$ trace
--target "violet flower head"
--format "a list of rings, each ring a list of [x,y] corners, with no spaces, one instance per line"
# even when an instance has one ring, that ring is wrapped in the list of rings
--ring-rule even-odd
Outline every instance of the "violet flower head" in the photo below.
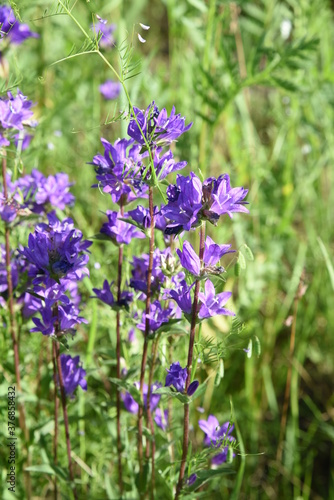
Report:
[[[118,245],[125,244],[130,244],[133,238],[137,238],[141,239],[145,238],[145,234],[141,231],[131,224],[129,224],[124,221],[119,219],[119,212],[116,212],[108,210],[106,214],[108,218],[108,222],[103,224],[100,232],[108,237],[112,240],[114,244]]]
[[[146,229],[150,227],[151,223],[151,219],[150,214],[148,209],[140,205],[139,205],[133,210],[129,211],[126,215],[129,215],[133,220]],[[161,214],[159,209],[156,205],[153,212],[154,216],[155,228],[159,230],[164,231],[166,224],[166,220]]]
[[[34,278],[33,283],[38,284],[50,278],[57,282],[62,278],[80,280],[85,274],[90,275],[86,265],[89,259],[87,253],[87,249],[92,243],[86,240],[82,240],[83,237],[82,232],[74,228],[72,219],[66,219],[60,222],[53,211],[48,216],[49,224],[42,223],[37,225],[34,233],[29,235],[28,242],[28,246],[19,251],[31,265],[28,275]]]
[[[0,293],[2,294],[8,290],[7,276],[6,257],[6,252],[5,247],[2,243],[0,246]],[[11,259],[11,267],[12,285],[14,290],[18,284],[19,280],[19,273],[22,274],[22,265],[20,261],[21,259],[11,251],[10,257]]]
[[[27,24],[22,24],[17,20],[11,7],[5,5],[0,7],[0,40],[8,38],[11,43],[16,44],[20,44],[28,38],[36,38],[40,36],[36,33],[32,32]]]
[[[214,266],[218,263],[222,256],[228,253],[233,253],[234,251],[230,249],[232,245],[231,244],[221,245],[215,243],[210,236],[206,236],[205,246],[203,260],[206,266]]]
[[[231,245],[217,245],[208,235],[205,242],[205,246],[203,258],[203,267],[202,269],[200,259],[191,244],[187,241],[184,242],[182,252],[179,248],[176,251],[180,259],[182,267],[190,272],[197,277],[204,273],[215,274],[219,274],[223,272],[224,268],[220,266],[215,266],[222,256],[233,251],[230,251]]]
[[[149,320],[149,333],[154,332],[160,328],[163,323],[167,323],[169,320],[171,315],[172,309],[168,308],[169,309],[163,309],[160,302],[157,300],[150,304],[150,311],[148,315],[144,312],[142,316],[141,322],[137,324],[137,328],[145,332],[146,326],[146,316]]]
[[[197,478],[197,474],[194,473],[192,474],[187,478],[186,483],[187,486],[191,486],[196,482]]]
[[[128,129],[128,135],[141,145],[145,145],[145,138],[147,143],[156,147],[162,146],[166,146],[178,139],[180,135],[189,130],[193,123],[191,123],[185,127],[185,118],[175,114],[175,107],[173,106],[171,113],[169,117],[165,108],[159,112],[159,110],[153,101],[144,112],[135,106],[134,111],[136,116],[136,120],[132,116]]]
[[[79,385],[85,392],[87,389],[87,382],[84,377],[86,376],[86,371],[82,367],[79,356],[76,356],[73,358],[69,355],[62,354],[60,357],[63,379],[65,391],[68,396],[72,397],[75,390]]]
[[[233,212],[238,212],[249,213],[249,211],[244,205],[248,203],[243,200],[249,191],[241,187],[231,188],[230,182],[230,178],[228,174],[224,174],[216,179],[213,177],[206,179],[203,183],[203,217],[208,219],[211,223],[215,224],[221,215],[227,214],[233,219]]]
[[[171,289],[165,290],[164,298],[170,298],[174,300],[181,309],[183,313],[187,314],[191,314],[192,308],[192,301],[190,292],[191,288],[187,284],[184,279],[178,283]]]
[[[27,100],[27,97],[23,95],[19,89],[17,89],[17,94],[15,98],[11,92],[7,92],[8,99],[0,98],[0,124],[4,129],[8,129],[23,130],[24,123],[32,117],[33,113],[30,108],[31,108],[33,104],[32,101]]]
[[[131,413],[136,414],[138,413],[139,406],[130,393],[126,392],[127,393],[120,393],[124,403],[125,409]],[[150,408],[152,412],[156,409],[161,399],[161,395],[154,392],[154,391],[162,386],[156,382],[151,386],[150,399]],[[147,410],[147,405],[148,385],[144,383],[143,388],[143,394],[144,406]],[[140,386],[140,382],[135,382],[134,385],[139,391]]]
[[[187,368],[182,368],[179,362],[178,362],[171,364],[169,370],[167,370],[168,374],[167,373],[166,379],[165,386],[169,386],[173,385],[175,389],[179,392],[183,392],[184,391],[187,378]]]
[[[153,159],[155,172],[158,180],[162,180],[166,178],[169,174],[175,171],[178,171],[182,169],[187,165],[186,161],[179,162],[175,162],[173,155],[170,149],[160,157],[161,152],[163,148],[159,148],[155,150]]]
[[[95,32],[97,36],[101,35],[99,42],[100,47],[106,49],[112,47],[114,44],[114,39],[113,35],[112,35],[116,28],[115,24],[108,24],[107,20],[102,19],[101,17],[97,15],[97,22],[90,27]]]
[[[147,278],[149,259],[149,254],[144,254],[139,257],[134,256],[132,262],[133,268],[131,271],[132,278],[130,280],[130,287],[135,289],[137,291],[143,292],[145,295],[147,291]],[[158,292],[163,284],[165,277],[161,269],[161,255],[165,253],[160,251],[159,249],[155,249],[153,256],[153,262],[151,282],[151,292],[153,293]],[[144,300],[145,296],[143,296],[140,298]]]
[[[198,423],[201,429],[205,433],[204,444],[211,447],[219,447],[227,441],[233,442],[236,439],[230,435],[234,428],[234,426],[227,422],[220,426],[217,418],[213,415],[209,415],[208,420],[199,420]],[[226,461],[228,452],[228,446],[225,446],[219,454],[215,455],[212,459],[212,464],[216,465],[220,465]]]
[[[82,323],[88,323],[85,319],[79,316],[79,311],[72,303],[59,305],[58,306],[56,315],[53,307],[47,306],[39,310],[42,317],[42,321],[38,318],[33,317],[32,320],[36,327],[30,330],[32,332],[40,332],[44,335],[56,335],[56,326],[57,324],[57,335],[75,334],[75,325]]]
[[[146,198],[148,188],[141,179],[142,161],[145,155],[140,154],[141,146],[135,145],[133,139],[118,139],[113,145],[102,138],[101,141],[104,148],[104,155],[99,154],[94,157],[92,164],[95,166],[97,183],[91,187],[102,187],[103,192],[110,194],[114,203],[120,203],[123,205],[130,203],[140,197]]]
[[[118,98],[120,94],[121,90],[121,86],[120,82],[116,82],[111,80],[106,80],[104,83],[99,86],[99,90],[103,97],[107,100],[113,100]]]
[[[201,302],[201,305],[198,317],[201,319],[212,317],[218,315],[222,315],[235,316],[235,314],[227,309],[223,307],[231,296],[233,294],[230,292],[223,292],[216,295],[215,289],[213,283],[208,279],[205,284],[205,293],[199,292],[199,298]]]
[[[188,231],[198,225],[199,221],[199,213],[202,207],[202,184],[199,178],[198,178],[192,171],[188,177],[177,175],[176,181],[176,185],[171,185],[168,187],[166,192],[168,200],[168,204],[161,208],[161,214],[171,221],[168,225],[165,231],[166,234],[177,234],[183,230],[187,230]]]

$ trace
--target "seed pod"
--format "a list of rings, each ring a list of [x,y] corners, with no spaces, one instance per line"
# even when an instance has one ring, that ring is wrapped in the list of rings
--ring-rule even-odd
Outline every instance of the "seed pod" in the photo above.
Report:
[[[246,260],[242,252],[239,251],[238,260],[238,261],[242,270],[246,269]]]
[[[245,244],[244,247],[245,254],[247,259],[250,261],[254,261],[254,256],[250,248]]]
[[[235,276],[239,276],[240,274],[240,265],[238,261],[237,261],[234,267],[234,272]]]
[[[254,345],[254,351],[256,356],[259,357],[261,354],[261,344],[259,338],[256,336],[253,337]]]

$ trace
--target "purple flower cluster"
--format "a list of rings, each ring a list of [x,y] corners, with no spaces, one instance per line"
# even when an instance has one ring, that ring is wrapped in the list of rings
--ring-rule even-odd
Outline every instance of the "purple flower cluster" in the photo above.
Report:
[[[74,197],[69,191],[72,184],[69,182],[68,175],[64,173],[57,173],[55,176],[51,175],[47,177],[34,168],[31,173],[20,178],[14,182],[11,182],[10,177],[7,177],[8,199],[6,200],[3,194],[0,182],[0,215],[3,220],[8,223],[13,222],[19,214],[25,215],[31,212],[38,214],[44,214],[48,212],[50,208],[64,210],[66,206],[72,206],[74,202]]]
[[[31,110],[33,103],[26,98],[18,89],[15,98],[11,92],[7,93],[8,98],[6,99],[0,97],[0,147],[6,146],[10,146],[10,140],[13,136],[17,142],[17,136],[14,136],[14,132],[19,131],[24,131],[24,125],[36,126],[36,122],[32,122],[30,119],[34,113]]]
[[[177,391],[181,393],[185,390],[187,377],[187,368],[182,368],[179,362],[171,364],[169,371],[167,369],[168,375],[167,373],[166,379],[165,386],[173,386]],[[196,380],[189,385],[187,392],[187,396],[191,396],[195,393],[200,383]]]
[[[217,418],[213,415],[209,415],[208,420],[199,420],[198,424],[201,429],[205,433],[204,444],[207,446],[217,448],[222,448],[220,452],[212,458],[212,465],[220,465],[226,461],[228,452],[228,442],[232,443],[235,439],[231,434],[235,426],[227,422],[220,426]]]
[[[11,43],[19,45],[28,38],[37,38],[39,35],[36,33],[32,32],[27,24],[22,24],[17,20],[11,7],[6,5],[2,5],[4,6],[0,6],[0,48],[4,40],[9,40]]]
[[[106,80],[104,83],[99,86],[99,90],[103,97],[107,100],[113,100],[118,98],[120,94],[121,90],[121,85],[119,82],[115,82],[111,80]]]
[[[241,212],[248,213],[244,199],[249,191],[241,187],[235,188],[231,188],[230,181],[228,174],[221,175],[218,179],[211,177],[202,183],[198,177],[192,172],[188,177],[177,175],[176,184],[168,187],[167,192],[168,204],[161,208],[161,213],[171,222],[167,225],[166,232],[169,234],[177,234],[184,230],[188,231],[197,227],[201,222],[206,220],[215,225],[223,214],[227,214],[232,218],[234,212]]]

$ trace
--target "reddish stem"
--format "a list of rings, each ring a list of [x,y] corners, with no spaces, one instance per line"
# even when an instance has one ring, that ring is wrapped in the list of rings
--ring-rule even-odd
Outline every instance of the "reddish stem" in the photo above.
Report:
[[[117,387],[116,394],[117,425],[117,439],[118,461],[119,485],[121,494],[122,496],[123,490],[122,456],[121,455],[122,450],[121,435],[121,425],[120,421],[121,409],[121,402],[120,393]],[[116,375],[119,380],[121,377],[120,359],[121,357],[121,331],[120,311],[117,311],[116,316],[116,337],[117,335],[116,344]],[[123,245],[119,246],[118,267],[117,294],[117,301],[120,302],[121,296],[122,267],[123,263]],[[121,204],[120,212],[122,218],[124,214],[124,208]]]
[[[196,323],[198,312],[198,297],[200,285],[200,281],[198,279],[195,285],[194,298],[192,310],[192,314],[189,343],[187,367],[187,378],[185,386],[185,393],[186,393],[190,384],[193,358],[193,351],[196,327]],[[176,490],[175,499],[176,500],[178,499],[182,488],[186,466],[186,462],[189,444],[189,404],[184,404],[184,421],[183,444],[183,450],[180,470],[178,482]],[[200,231],[200,239],[199,256],[201,263],[203,262],[205,233],[205,226],[203,222]]]
[[[63,413],[65,428],[65,435],[66,439],[67,451],[69,465],[69,469],[70,479],[72,483],[72,489],[74,496],[75,500],[78,498],[75,486],[74,485],[74,477],[72,464],[71,453],[71,445],[70,440],[69,425],[67,409],[66,400],[66,396],[63,377],[61,366],[60,353],[59,343],[55,341],[56,349],[56,356],[58,372],[59,381]]]
[[[151,221],[150,230],[149,260],[147,275],[147,285],[146,306],[145,310],[146,314],[145,329],[143,350],[140,377],[140,382],[141,404],[139,405],[138,416],[138,450],[139,460],[140,476],[142,476],[143,470],[143,393],[145,371],[147,360],[148,337],[149,333],[149,320],[148,316],[150,311],[151,293],[151,281],[153,265],[154,245],[154,223],[153,200],[153,189],[150,185],[149,190],[149,209]]]
[[[54,464],[57,465],[58,461],[57,451],[58,445],[58,408],[57,385],[57,381],[56,350],[56,344],[54,341],[52,344],[52,351],[53,369],[54,391],[54,449]],[[58,495],[57,482],[57,478],[55,475],[54,484],[54,496],[55,500],[57,500]]]

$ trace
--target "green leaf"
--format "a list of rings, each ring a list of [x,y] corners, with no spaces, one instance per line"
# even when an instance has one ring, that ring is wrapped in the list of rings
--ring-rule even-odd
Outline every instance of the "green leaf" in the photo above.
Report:
[[[121,380],[117,378],[109,378],[110,381],[122,389],[123,389],[130,393],[131,395],[138,404],[141,404],[141,397],[140,390],[135,387],[134,385],[123,380]]]

